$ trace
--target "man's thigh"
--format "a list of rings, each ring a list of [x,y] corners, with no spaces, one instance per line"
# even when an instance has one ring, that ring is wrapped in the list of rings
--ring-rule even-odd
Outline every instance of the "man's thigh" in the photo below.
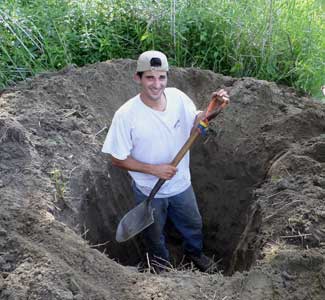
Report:
[[[173,219],[172,222],[181,222],[185,224],[192,223],[200,227],[202,222],[201,216],[199,211],[195,194],[193,190],[192,186],[191,186],[183,192],[179,194],[169,198],[169,202],[168,215]]]

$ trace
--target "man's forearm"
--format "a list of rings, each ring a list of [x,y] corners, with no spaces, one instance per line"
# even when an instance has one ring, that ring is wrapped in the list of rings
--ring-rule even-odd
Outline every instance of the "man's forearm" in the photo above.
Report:
[[[149,164],[140,162],[140,161],[134,159],[130,156],[128,156],[127,159],[123,160],[119,160],[113,157],[112,158],[112,165],[129,171],[134,171],[149,174],[153,175],[153,173],[154,165]]]
[[[159,164],[159,165],[144,163],[137,160],[136,160],[130,156],[129,156],[124,160],[119,160],[113,157],[112,158],[112,164],[117,167],[130,171],[140,172],[143,173],[153,175],[159,178],[166,179],[164,180],[169,180],[175,175],[177,171],[176,167],[170,164]]]

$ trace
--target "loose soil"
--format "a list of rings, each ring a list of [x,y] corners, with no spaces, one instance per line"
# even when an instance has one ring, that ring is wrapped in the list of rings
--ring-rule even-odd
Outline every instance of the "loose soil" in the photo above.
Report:
[[[134,205],[128,174],[111,166],[110,158],[101,153],[101,147],[114,113],[119,106],[138,92],[138,87],[132,79],[136,62],[129,60],[115,60],[78,68],[71,66],[59,72],[43,74],[3,91],[0,100],[0,299],[12,300],[17,299],[175,299],[254,300],[281,299],[316,300],[325,298],[325,106],[290,88],[250,78],[233,78],[197,69],[171,69],[168,85],[178,87],[189,95],[199,108],[204,108],[212,91],[223,87],[230,93],[231,103],[210,127],[209,134],[198,141],[191,152],[191,169],[193,182],[204,223],[204,247],[207,254],[215,259],[217,267],[209,274],[200,272],[183,258],[181,239],[171,224],[167,225],[168,241],[173,260],[171,268],[158,275],[150,273],[150,268],[139,273],[139,268],[146,260],[144,243],[141,236],[121,244],[114,241],[116,227],[120,219]]]

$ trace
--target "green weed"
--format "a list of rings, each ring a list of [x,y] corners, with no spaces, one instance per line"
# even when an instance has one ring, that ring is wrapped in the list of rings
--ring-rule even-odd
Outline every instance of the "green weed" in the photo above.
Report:
[[[60,200],[64,200],[65,191],[66,191],[65,185],[66,185],[64,180],[63,175],[60,169],[55,168],[50,172],[50,176],[55,188],[55,197],[56,201]]]
[[[224,0],[171,0],[167,1],[127,0],[2,0],[0,6],[0,88],[47,70],[55,70],[72,63],[81,66],[90,63],[116,58],[136,58],[140,52],[150,49],[158,49],[165,52],[173,65],[185,67],[194,66],[237,77],[251,76],[292,86],[321,98],[320,86],[324,84],[325,64],[325,6],[323,0],[240,0],[236,1]]]

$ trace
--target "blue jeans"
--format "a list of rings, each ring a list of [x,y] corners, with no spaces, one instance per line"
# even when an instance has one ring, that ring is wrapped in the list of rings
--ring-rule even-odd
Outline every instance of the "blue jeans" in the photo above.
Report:
[[[190,186],[187,190],[177,195],[166,198],[154,198],[152,202],[152,206],[154,209],[154,218],[155,222],[143,231],[143,235],[146,241],[150,257],[157,257],[167,261],[169,261],[169,253],[165,243],[164,227],[168,216],[183,238],[183,247],[185,253],[199,256],[202,251],[202,242],[203,238],[202,233],[202,219],[197,204],[196,198],[192,186]],[[133,190],[135,197],[136,205],[148,198],[136,186],[133,182]]]

